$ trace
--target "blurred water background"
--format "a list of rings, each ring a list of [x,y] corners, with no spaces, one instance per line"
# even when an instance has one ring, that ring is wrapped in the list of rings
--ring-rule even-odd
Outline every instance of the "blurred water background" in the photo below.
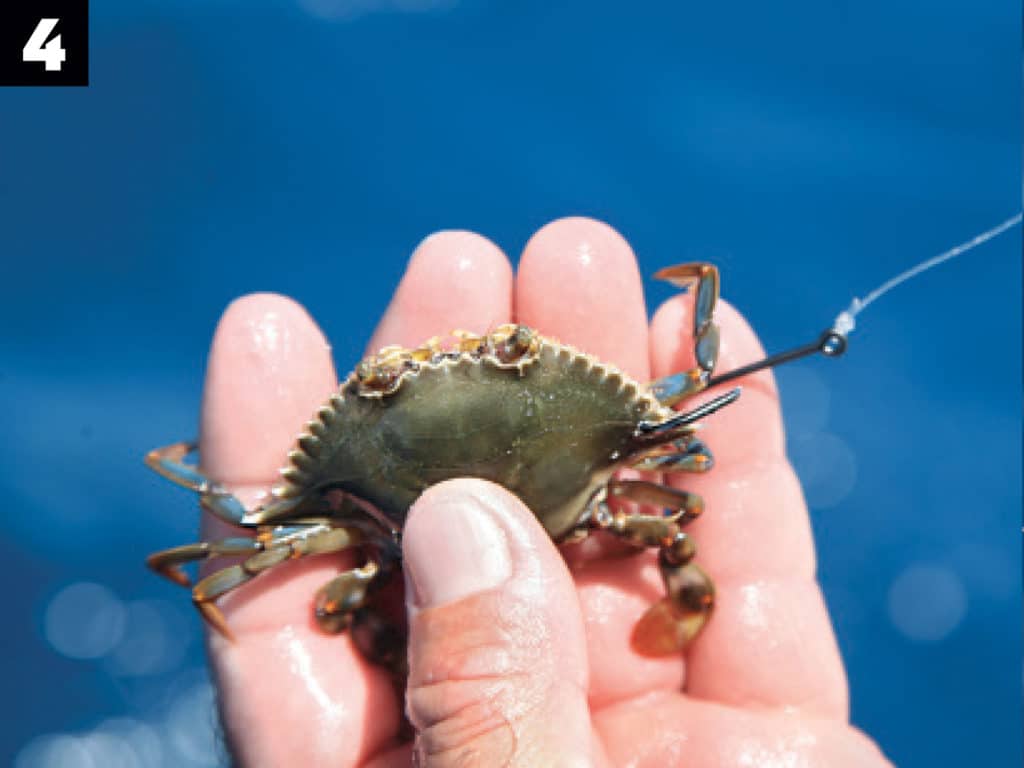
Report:
[[[579,213],[607,220],[633,243],[645,273],[682,260],[711,259],[724,269],[724,293],[752,319],[770,350],[805,341],[848,303],[898,270],[953,245],[1011,215],[1021,204],[1021,19],[1018,1],[787,2],[766,4],[561,2],[474,0],[203,0],[111,0],[93,3],[91,88],[0,91],[0,481],[4,510],[0,538],[4,601],[0,764],[22,768],[217,765],[218,753],[199,625],[184,594],[143,570],[144,554],[192,538],[197,521],[191,497],[142,469],[144,451],[194,432],[206,348],[218,314],[233,297],[257,289],[288,293],[307,305],[332,339],[339,372],[355,363],[416,242],[440,228],[470,228],[491,237],[514,258],[534,230],[556,217]],[[850,676],[853,717],[900,766],[1021,765],[1021,241],[1019,229],[972,255],[917,280],[865,312],[846,359],[809,361],[779,371],[792,454],[812,508],[821,576]],[[672,293],[653,281],[646,286],[652,306]]]

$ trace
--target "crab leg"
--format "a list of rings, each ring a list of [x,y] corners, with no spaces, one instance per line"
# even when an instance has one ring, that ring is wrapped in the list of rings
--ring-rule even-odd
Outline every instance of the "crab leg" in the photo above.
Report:
[[[201,506],[215,516],[233,526],[241,526],[246,510],[240,501],[224,488],[200,472],[198,467],[185,463],[183,458],[197,449],[197,444],[190,442],[182,442],[150,451],[145,458],[145,463],[155,472],[179,485],[199,493]]]
[[[198,493],[201,507],[230,525],[238,527],[250,527],[254,524],[245,518],[248,512],[241,501],[224,487],[200,472],[197,466],[185,462],[184,457],[198,449],[194,442],[181,442],[150,451],[145,458],[145,463],[154,471],[175,483]],[[294,501],[277,501],[262,510],[268,515],[280,513],[294,506]]]
[[[687,289],[696,283],[696,294],[693,313],[693,334],[697,366],[687,371],[675,374],[656,380],[649,385],[652,392],[663,404],[671,406],[706,388],[717,361],[719,346],[719,329],[713,321],[713,313],[719,294],[719,273],[715,266],[704,263],[689,263],[666,268],[656,273],[654,277],[667,281],[680,288]]]
[[[693,438],[675,440],[661,448],[642,457],[632,468],[644,471],[689,472],[704,472],[710,470],[714,464],[714,460],[709,448],[700,440]]]
[[[218,556],[236,556],[252,554],[261,551],[263,545],[257,540],[246,538],[229,538],[214,542],[201,542],[174,547],[150,555],[147,559],[147,565],[157,573],[184,587],[191,587],[191,581],[187,574],[178,567],[183,564]]]
[[[608,497],[622,497],[639,503],[661,506],[673,511],[669,516],[632,515],[638,524],[644,519],[650,517],[666,526],[665,531],[658,534],[658,538],[654,543],[638,542],[641,546],[657,546],[666,536],[672,537],[671,525],[682,526],[700,516],[704,508],[703,499],[698,495],[650,481],[613,479],[607,483]]]
[[[364,566],[346,571],[337,576],[318,590],[315,597],[315,617],[320,628],[325,632],[336,633],[347,629],[352,623],[353,613],[364,605],[370,585],[380,573],[380,567],[376,561],[369,561]]]
[[[338,552],[364,542],[364,536],[359,530],[321,524],[285,528],[271,533],[268,537],[251,540],[250,556],[240,563],[218,570],[199,581],[193,589],[193,601],[203,618],[219,632],[232,640],[232,635],[222,613],[213,603],[217,598],[249,581],[258,575],[288,560],[310,555]],[[159,557],[158,564],[166,568],[159,571],[165,575],[175,562],[187,562],[186,558],[195,560],[219,554],[244,554],[244,551],[223,552],[215,551],[224,541],[211,544],[201,542],[158,553],[150,558],[151,567],[156,567],[152,561]],[[226,540],[237,543],[242,540]]]
[[[197,450],[197,444],[193,442],[180,442],[150,451],[145,457],[145,462],[151,469],[167,479],[181,486],[200,493],[206,493],[213,485],[211,480],[198,471],[197,467],[184,463],[184,457]]]
[[[290,555],[290,547],[284,546],[262,551],[243,562],[217,571],[201,580],[193,589],[193,602],[200,614],[211,627],[231,641],[235,639],[223,614],[214,603],[217,598],[249,581],[260,573],[288,559]]]
[[[686,559],[677,560],[665,548],[659,552],[659,566],[667,595],[652,606],[640,619],[634,627],[632,638],[634,647],[641,653],[651,656],[671,655],[683,649],[697,636],[708,620],[713,609],[715,596],[714,584],[708,575],[696,564]]]
[[[624,497],[642,503],[653,503],[668,507],[673,512],[663,516],[634,513],[612,512],[604,500],[599,500],[592,524],[638,547],[659,547],[659,565],[667,595],[647,611],[634,628],[633,645],[644,655],[658,656],[676,653],[694,639],[709,618],[714,603],[714,586],[709,577],[692,561],[697,549],[693,540],[680,528],[701,514],[704,505],[700,497],[677,489],[644,481],[611,480],[608,485],[608,495]]]

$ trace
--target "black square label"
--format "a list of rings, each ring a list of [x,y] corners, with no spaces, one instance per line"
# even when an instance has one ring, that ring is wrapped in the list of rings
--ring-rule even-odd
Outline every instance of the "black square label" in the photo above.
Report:
[[[89,46],[88,0],[1,0],[0,5],[0,86],[87,86],[89,81],[88,70]]]

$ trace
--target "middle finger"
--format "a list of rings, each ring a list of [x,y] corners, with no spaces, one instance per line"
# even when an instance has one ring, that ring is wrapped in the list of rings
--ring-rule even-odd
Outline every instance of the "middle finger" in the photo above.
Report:
[[[648,327],[641,279],[632,249],[618,233],[606,224],[585,218],[567,218],[550,223],[533,236],[523,252],[515,287],[515,320],[616,366],[643,383],[649,378]],[[630,557],[590,561],[575,573],[586,626],[590,669],[590,703],[596,708],[654,689],[679,689],[684,666],[681,657],[654,659],[636,654],[630,641],[633,625],[650,604],[662,596],[662,588],[652,552]]]

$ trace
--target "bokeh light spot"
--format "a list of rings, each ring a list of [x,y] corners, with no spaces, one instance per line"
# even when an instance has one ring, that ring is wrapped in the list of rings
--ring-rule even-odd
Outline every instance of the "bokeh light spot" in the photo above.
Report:
[[[117,766],[119,768],[143,768],[137,756],[130,743],[119,734],[97,730],[86,735],[79,740],[88,754],[92,765],[104,768]]]
[[[111,735],[119,739],[127,751],[125,752],[127,765],[137,765],[141,768],[150,768],[163,765],[164,750],[157,732],[154,727],[146,723],[130,718],[113,718],[105,721],[96,729],[97,733]]]
[[[179,609],[168,601],[158,600],[141,600],[126,602],[126,626],[121,641],[109,656],[109,668],[113,673],[124,676],[153,675],[170,671],[180,664],[189,646],[188,626]]]
[[[890,619],[897,630],[909,639],[920,642],[938,642],[950,634],[963,621],[967,608],[967,596],[964,586],[956,573],[946,567],[924,564],[916,564],[908,567],[893,581],[888,594],[888,611]]]
[[[126,622],[126,611],[122,602],[108,589],[102,585],[86,582],[78,582],[65,587],[52,598],[46,610],[44,622],[45,636],[52,647],[63,656],[76,659],[97,659],[109,653],[122,639]]]
[[[85,745],[81,739],[64,734],[42,736],[32,740],[19,752],[15,760],[14,768],[106,768],[97,765],[92,759]]]
[[[167,726],[170,741],[183,758],[191,764],[199,766],[216,766],[219,761],[219,748],[216,723],[215,695],[212,686],[207,682],[197,684],[183,692],[173,704],[168,715]]]
[[[839,437],[829,433],[820,432],[805,435],[790,441],[788,448],[789,455],[803,486],[808,504],[812,509],[824,509],[834,507],[843,501],[855,487],[857,476],[857,461],[852,449]]]

